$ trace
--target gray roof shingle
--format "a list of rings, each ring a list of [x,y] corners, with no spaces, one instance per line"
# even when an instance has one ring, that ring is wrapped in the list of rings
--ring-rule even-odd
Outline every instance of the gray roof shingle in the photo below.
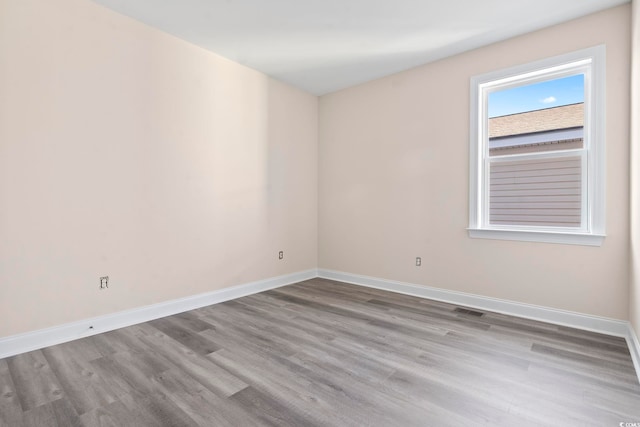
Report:
[[[584,125],[584,103],[577,103],[568,105],[503,116],[492,118],[489,119],[489,138],[493,138],[548,131],[562,129],[580,127]]]

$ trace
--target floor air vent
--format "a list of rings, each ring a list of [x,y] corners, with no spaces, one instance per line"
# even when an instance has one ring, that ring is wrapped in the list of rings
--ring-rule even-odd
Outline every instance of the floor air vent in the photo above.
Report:
[[[458,307],[454,309],[454,311],[460,313],[474,316],[479,317],[483,316],[484,313],[479,311],[472,310]]]

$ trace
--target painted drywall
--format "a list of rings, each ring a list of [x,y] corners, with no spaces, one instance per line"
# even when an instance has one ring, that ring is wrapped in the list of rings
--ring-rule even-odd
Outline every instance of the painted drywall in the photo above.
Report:
[[[631,111],[631,154],[630,158],[631,174],[631,276],[629,296],[629,319],[636,334],[640,334],[640,4],[638,0],[634,0],[632,4],[632,72]]]
[[[629,257],[629,112],[630,50],[630,5],[625,5],[489,46],[329,95],[320,98],[319,187],[319,268],[401,281],[617,319],[628,319]],[[600,44],[607,45],[606,149],[607,153],[607,237],[601,247],[475,239],[468,237],[469,127],[469,81],[472,76]],[[422,267],[415,267],[416,256],[422,257]]]
[[[0,0],[0,333],[1,337],[317,267],[317,98],[85,0]],[[99,291],[99,277],[109,275],[109,290]],[[278,250],[284,250],[284,260],[278,261]]]

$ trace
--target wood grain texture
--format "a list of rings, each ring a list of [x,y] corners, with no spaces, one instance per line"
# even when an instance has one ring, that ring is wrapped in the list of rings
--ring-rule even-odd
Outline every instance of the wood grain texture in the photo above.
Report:
[[[321,279],[312,280],[60,345],[0,360],[0,426],[375,426],[562,425],[601,426],[640,421],[640,387],[624,339],[487,312],[468,311],[449,304]]]

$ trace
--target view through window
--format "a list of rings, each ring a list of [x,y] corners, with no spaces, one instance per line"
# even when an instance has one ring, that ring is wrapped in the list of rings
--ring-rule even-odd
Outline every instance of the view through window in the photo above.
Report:
[[[582,151],[584,147],[584,74],[578,74],[491,92],[488,97],[488,156],[490,160],[489,189],[489,223],[496,225],[519,225],[561,227],[582,227]],[[570,154],[543,156],[538,154],[556,152],[561,150],[572,150]]]

